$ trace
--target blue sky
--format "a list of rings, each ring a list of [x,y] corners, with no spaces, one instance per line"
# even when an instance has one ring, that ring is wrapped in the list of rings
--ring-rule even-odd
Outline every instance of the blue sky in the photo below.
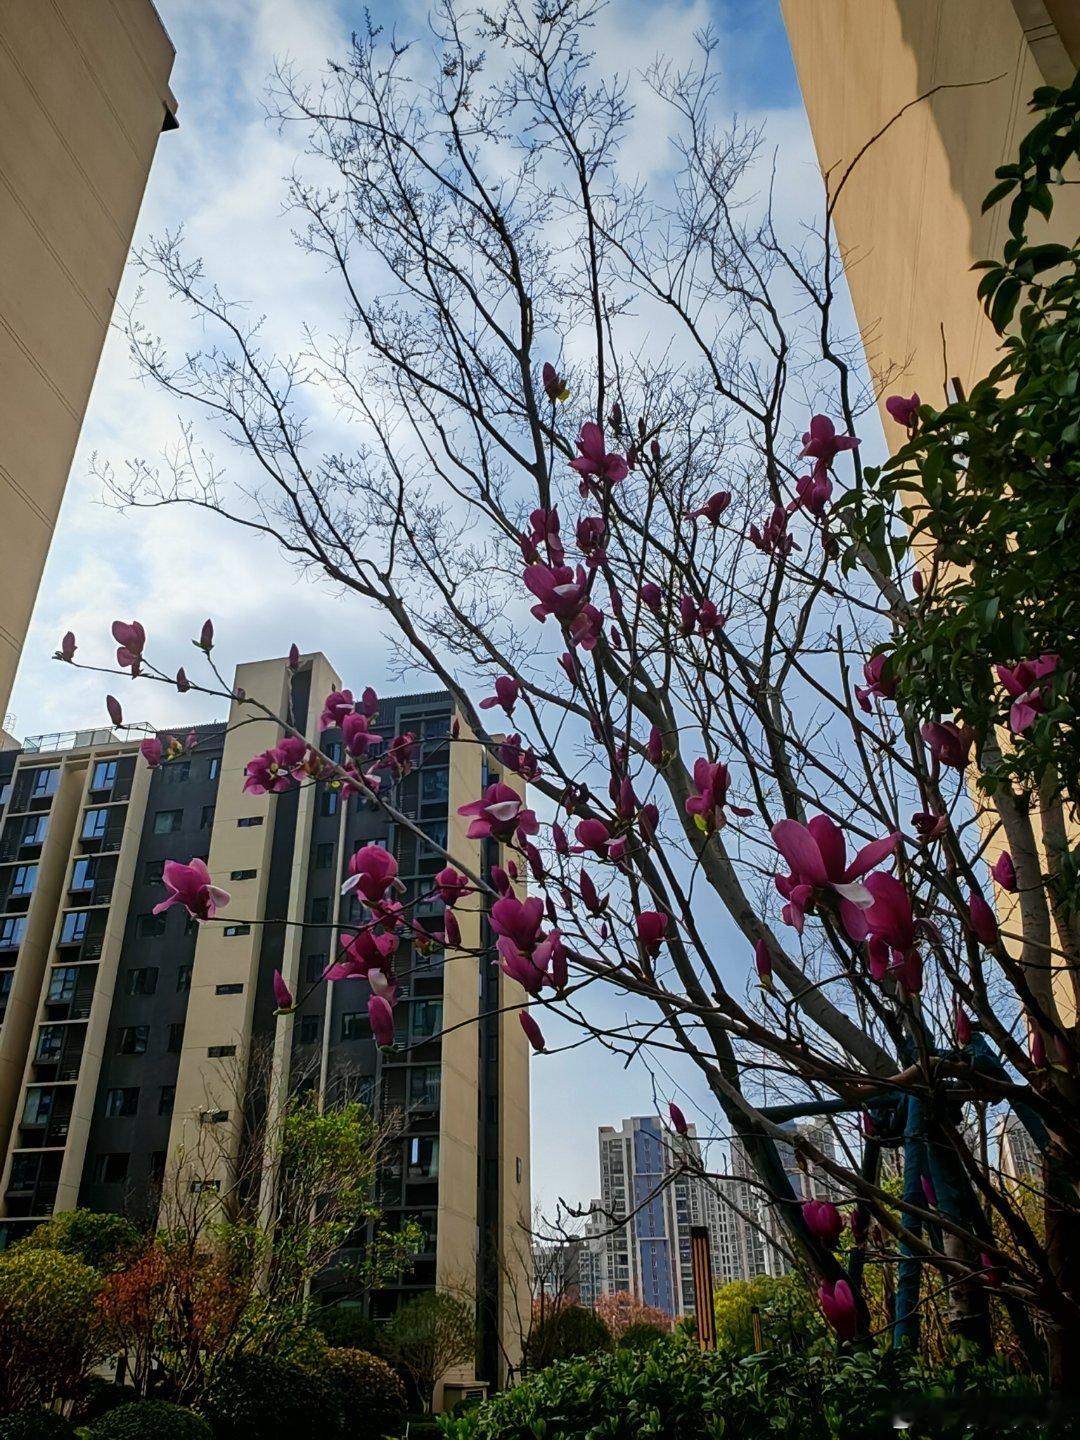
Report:
[[[222,521],[175,510],[126,515],[105,504],[90,459],[96,454],[119,469],[135,455],[154,460],[177,440],[176,408],[134,379],[123,339],[115,331],[108,339],[10,707],[18,736],[105,722],[100,678],[63,670],[48,659],[65,629],[75,629],[84,659],[109,661],[108,624],[115,617],[142,619],[157,655],[188,663],[192,638],[209,612],[215,617],[221,664],[284,653],[290,643],[325,651],[349,682],[388,690],[385,643],[379,624],[328,588],[298,577],[269,543],[253,540]],[[281,211],[282,179],[291,165],[293,143],[265,124],[260,101],[274,59],[288,55],[312,77],[363,19],[362,6],[341,0],[156,0],[178,52],[171,85],[179,101],[180,129],[162,137],[136,233],[136,243],[181,224],[225,294],[246,299],[253,314],[268,312],[268,337],[287,339],[290,325],[328,304],[323,280],[296,251]],[[711,22],[719,33],[726,104],[748,117],[766,119],[770,135],[805,176],[805,196],[794,197],[799,210],[813,211],[819,194],[811,144],[776,0],[611,0],[604,60],[624,73],[649,62],[658,48],[687,43],[693,30]],[[550,1211],[556,1196],[585,1202],[597,1189],[596,1126],[653,1108],[651,1077],[590,1046],[534,1062],[533,1169],[536,1198]],[[119,691],[128,717],[176,729],[220,714],[214,703],[175,696],[164,705],[158,692],[142,686],[137,692]],[[424,25],[425,6],[373,4],[373,14],[411,34]],[[167,337],[180,318],[156,296],[147,296],[142,319]],[[694,1111],[695,1077],[676,1070],[664,1087]],[[134,300],[137,280],[129,273],[121,294],[122,304]]]

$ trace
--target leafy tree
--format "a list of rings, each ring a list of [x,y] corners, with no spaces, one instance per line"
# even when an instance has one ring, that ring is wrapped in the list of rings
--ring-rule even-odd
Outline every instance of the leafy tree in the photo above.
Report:
[[[603,1295],[598,1298],[594,1307],[595,1312],[604,1322],[613,1337],[617,1339],[632,1325],[647,1324],[669,1334],[671,1328],[671,1316],[657,1307],[649,1306],[640,1301],[629,1292],[624,1291]]]
[[[387,1344],[395,1362],[412,1380],[425,1411],[430,1413],[436,1386],[453,1367],[475,1364],[477,1333],[473,1309],[463,1301],[443,1292],[432,1291],[420,1295],[400,1307],[387,1326]]]
[[[528,1358],[531,1369],[537,1369],[559,1361],[609,1351],[612,1346],[612,1334],[604,1320],[597,1312],[575,1304],[565,1304],[534,1329]]]
[[[103,1352],[95,1323],[95,1300],[102,1282],[96,1271],[75,1256],[48,1249],[17,1248],[0,1255],[0,1415],[36,1404],[49,1404],[72,1396],[79,1382]]]
[[[244,1354],[221,1358],[213,1367],[201,1404],[210,1420],[217,1440],[248,1440],[255,1435],[261,1440],[295,1440],[299,1435],[341,1434],[347,1417],[341,1392],[327,1379],[312,1369],[264,1355]]]
[[[130,1261],[145,1243],[145,1237],[134,1223],[122,1215],[81,1209],[57,1212],[39,1225],[14,1248],[21,1249],[50,1249],[75,1256],[96,1270],[104,1272],[118,1269]]]
[[[406,1411],[406,1395],[401,1379],[384,1360],[361,1349],[329,1348],[319,1363],[319,1372],[337,1392],[342,1402],[346,1419],[343,1435],[344,1440],[377,1440],[402,1434]]]
[[[37,1407],[29,1409],[22,1409],[0,1418],[0,1440],[75,1440],[76,1431],[70,1420],[56,1411]]]
[[[649,1350],[658,1342],[662,1342],[670,1337],[671,1329],[644,1321],[635,1321],[627,1326],[618,1337],[616,1341],[617,1348],[635,1350]]]
[[[753,1318],[752,1312],[756,1307],[760,1316],[763,1344],[767,1347],[803,1349],[809,1341],[823,1334],[819,1313],[803,1281],[796,1274],[778,1278],[760,1276],[748,1281],[733,1281],[717,1289],[714,1299],[718,1349],[737,1355],[748,1355],[754,1350]]]

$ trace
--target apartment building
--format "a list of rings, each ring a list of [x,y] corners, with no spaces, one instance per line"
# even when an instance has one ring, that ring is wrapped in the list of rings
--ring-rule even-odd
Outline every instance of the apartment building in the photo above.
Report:
[[[317,984],[355,910],[339,889],[346,859],[363,844],[383,844],[395,854],[413,913],[427,929],[442,933],[441,905],[422,897],[445,860],[377,807],[320,782],[273,795],[244,794],[243,769],[251,755],[278,743],[281,728],[233,703],[228,723],[199,727],[191,754],[151,770],[137,753],[142,731],[96,731],[38,738],[0,756],[0,1007],[1,1226],[10,1240],[55,1210],[85,1205],[154,1221],[163,1191],[222,1187],[237,1164],[255,1057],[272,1054],[270,1106],[288,1090],[315,1091],[326,1104],[348,1096],[403,1117],[404,1129],[380,1180],[385,1223],[418,1218],[428,1244],[402,1282],[371,1297],[372,1318],[386,1318],[408,1297],[432,1286],[477,1297],[482,1342],[477,1374],[450,1375],[450,1383],[500,1382],[504,1343],[511,1355],[527,1281],[505,1273],[530,1215],[528,1053],[505,978],[496,966],[462,954],[399,949],[398,1050],[378,1052],[367,1020],[365,983]],[[378,731],[385,737],[410,730],[417,741],[417,767],[396,786],[393,803],[429,837],[481,869],[499,858],[489,842],[466,841],[458,812],[498,771],[477,746],[452,740],[450,697],[434,693],[380,701]],[[284,659],[241,665],[235,684],[280,715],[290,701],[296,727],[315,739],[322,699],[341,682],[324,656],[313,654],[290,680]],[[233,899],[218,923],[197,926],[179,906],[155,916],[164,861],[199,856]],[[459,910],[464,946],[488,944],[485,918],[475,900]],[[294,1013],[276,1016],[271,977],[278,968],[301,1001]],[[316,1287],[323,1302],[345,1296],[343,1275],[331,1270]],[[214,1125],[214,1147],[199,1144],[207,1125]],[[333,729],[322,734],[323,746],[341,744]]]
[[[776,1277],[786,1274],[791,1269],[783,1224],[776,1207],[768,1202],[744,1148],[734,1136],[730,1143],[730,1198],[741,1218],[736,1228],[738,1264],[743,1278],[765,1275]],[[794,1195],[801,1202],[813,1199],[840,1202],[843,1198],[831,1176],[814,1162],[805,1160],[798,1143],[800,1139],[812,1145],[830,1160],[838,1159],[836,1136],[829,1122],[820,1118],[801,1122],[788,1122],[782,1127],[791,1137],[790,1142],[777,1142],[778,1153]]]
[[[0,634],[0,723],[5,711],[160,133],[176,128],[176,102],[168,86],[175,50],[151,0],[0,0],[0,92],[3,96],[3,122],[0,126],[0,255],[0,375]]]

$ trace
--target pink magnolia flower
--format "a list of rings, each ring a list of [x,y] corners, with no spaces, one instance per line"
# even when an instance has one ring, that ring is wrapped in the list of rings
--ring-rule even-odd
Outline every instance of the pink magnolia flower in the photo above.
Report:
[[[531,952],[539,941],[544,915],[544,903],[539,897],[531,897],[522,901],[513,896],[505,896],[491,905],[490,918],[491,928],[497,936],[508,938],[520,951]]]
[[[599,516],[584,516],[578,522],[576,528],[576,536],[578,547],[587,558],[587,563],[591,569],[606,564],[607,556],[604,547],[607,536],[606,522]]]
[[[607,895],[601,896],[588,872],[583,868],[579,875],[579,891],[583,902],[590,913],[599,916],[607,909],[609,901]]]
[[[380,1050],[391,1050],[394,1045],[394,1025],[393,1010],[386,996],[373,993],[368,999],[367,1008],[374,1039]]]
[[[372,969],[386,971],[398,946],[398,937],[389,933],[376,934],[369,926],[348,937],[342,944],[340,958],[326,970],[325,977],[330,983],[356,978],[366,978]]]
[[[557,508],[537,508],[530,514],[530,533],[518,536],[522,554],[527,564],[536,563],[540,558],[542,551],[546,551],[549,562],[555,566],[561,566],[566,556],[560,533],[560,520]]]
[[[415,737],[411,731],[392,737],[384,755],[376,762],[376,766],[380,766],[391,771],[397,780],[409,774],[414,769]]]
[[[970,1019],[960,1002],[956,1004],[955,1029],[957,1044],[962,1048],[969,1044],[972,1036],[972,1027]]]
[[[77,648],[75,637],[73,632],[69,631],[63,636],[59,650],[55,653],[67,663],[72,661]]]
[[[819,1286],[818,1295],[820,1306],[827,1322],[841,1340],[850,1340],[855,1336],[857,1325],[857,1315],[853,1293],[847,1281],[841,1279],[834,1282],[823,1281]]]
[[[362,847],[351,856],[347,866],[347,878],[340,891],[344,896],[357,889],[369,905],[382,900],[391,887],[402,893],[405,887],[398,878],[398,862],[388,850],[378,845],[370,844]]]
[[[763,938],[759,938],[755,946],[755,968],[761,984],[764,988],[771,991],[773,987],[773,968],[771,952],[767,943]]]
[[[968,905],[968,916],[971,930],[984,946],[995,946],[999,937],[998,923],[994,912],[983,896],[974,890],[969,896]]]
[[[932,1208],[937,1208],[937,1203],[936,1189],[930,1176],[921,1173],[920,1178],[920,1185],[925,1199],[928,1205]]]
[[[1018,886],[1015,868],[1010,853],[1003,850],[989,872],[999,887],[1009,893],[1016,893]]]
[[[282,763],[282,758],[277,748],[273,748],[253,757],[245,766],[243,793],[261,794],[266,793],[278,793],[289,788],[292,779],[289,768]]]
[[[377,718],[379,701],[376,692],[372,687],[368,686],[363,689],[360,703],[362,711],[370,720]]]
[[[865,884],[872,897],[872,904],[864,910],[841,902],[842,919],[852,940],[868,939],[868,956],[871,975],[880,982],[890,971],[908,995],[916,995],[921,990],[923,969],[921,956],[915,947],[919,927],[926,924],[915,919],[909,894],[903,884],[895,877],[883,872],[876,872],[866,878]]]
[[[699,509],[687,512],[686,518],[692,520],[700,518],[707,519],[713,526],[717,526],[722,516],[731,503],[731,493],[721,491],[710,496]]]
[[[208,653],[213,648],[214,638],[214,627],[211,619],[207,619],[202,626],[198,643],[199,647]]]
[[[350,755],[357,756],[365,754],[372,745],[378,743],[379,737],[371,732],[369,717],[351,710],[343,715],[340,724],[344,748]]]
[[[140,752],[150,768],[154,768],[161,763],[163,756],[163,747],[161,741],[156,737],[149,737],[140,743]]]
[[[534,781],[540,777],[541,771],[538,758],[531,748],[523,747],[519,734],[509,734],[496,748],[496,756],[505,767],[528,781]]]
[[[545,362],[542,368],[542,383],[546,396],[553,404],[567,399],[570,393],[563,379],[558,373],[550,362]]]
[[[479,708],[485,710],[498,706],[502,708],[508,717],[512,717],[513,711],[520,694],[520,688],[518,682],[510,676],[503,675],[496,678],[494,684],[495,694],[480,701]]]
[[[673,1127],[679,1136],[687,1136],[689,1127],[684,1114],[680,1107],[673,1102],[669,1102],[668,1110]]]
[[[470,839],[481,839],[492,837],[504,843],[516,837],[520,840],[538,833],[539,826],[533,811],[525,807],[523,800],[513,788],[502,782],[496,782],[486,787],[482,798],[459,808],[458,813],[472,820],[466,835]]]
[[[833,491],[832,481],[825,470],[817,469],[811,474],[799,477],[796,482],[797,502],[811,515],[820,518],[824,513]]]
[[[822,473],[832,465],[837,454],[857,448],[860,443],[859,439],[851,435],[838,436],[833,422],[825,415],[814,415],[811,420],[809,431],[803,435],[803,448],[798,458],[813,458],[815,462],[815,473]]]
[[[1005,691],[1014,698],[1010,710],[1010,727],[1013,733],[1023,733],[1044,710],[1044,695],[1047,688],[1037,683],[1056,671],[1060,656],[1048,653],[1033,661],[1023,661],[1011,668],[999,664],[994,668]]]
[[[132,669],[133,674],[137,672],[145,646],[146,638],[144,627],[137,621],[129,622],[114,621],[111,627],[111,633],[117,644],[116,660],[119,666]]]
[[[697,614],[697,626],[698,632],[703,638],[708,639],[718,633],[726,624],[727,616],[719,611],[716,605],[713,601],[706,599],[698,609]]]
[[[595,423],[589,422],[583,425],[576,444],[580,455],[569,463],[583,478],[582,493],[586,494],[590,488],[589,482],[592,478],[608,484],[617,483],[626,477],[629,468],[623,455],[615,452],[607,453],[603,432]]]
[[[1038,1070],[1047,1068],[1048,1058],[1044,1037],[1039,1029],[1033,1026],[1029,1032],[1029,1053],[1032,1065]]]
[[[440,898],[446,906],[451,908],[472,893],[472,888],[466,876],[456,871],[453,866],[447,865],[433,879]]]
[[[294,1004],[294,998],[290,988],[285,981],[280,970],[276,968],[273,973],[272,982],[273,993],[276,1009],[280,1011],[287,1011],[292,1009]]]
[[[909,430],[914,430],[918,422],[918,412],[921,402],[918,392],[914,392],[911,396],[907,397],[896,395],[888,397],[885,402],[885,407],[888,413],[895,422]]]
[[[749,529],[749,538],[754,545],[765,554],[778,554],[784,558],[794,549],[800,548],[792,535],[787,532],[788,515],[784,506],[778,504],[774,508],[768,520],[761,529],[753,522]]]
[[[938,815],[931,812],[916,812],[912,817],[912,823],[922,843],[928,844],[944,835],[949,827],[948,815]]]
[[[533,1017],[525,1010],[520,1010],[519,1015],[519,1020],[522,1028],[533,1050],[539,1053],[545,1051],[545,1042],[541,1029]]]
[[[190,690],[191,686],[184,667],[180,667],[176,674],[175,683],[178,693],[186,693]]]
[[[869,1223],[869,1217],[863,1208],[856,1206],[848,1213],[847,1222],[850,1228],[854,1242],[858,1245],[864,1244],[868,1235]]]
[[[355,703],[352,692],[348,690],[330,692],[325,699],[319,723],[320,731],[340,725],[345,716],[354,709]]]
[[[863,671],[866,687],[855,686],[855,694],[861,709],[866,713],[873,713],[869,698],[873,696],[883,699],[891,699],[895,696],[896,682],[887,676],[885,672],[889,657],[885,654],[877,654],[864,664]]]
[[[668,915],[654,911],[643,911],[636,916],[636,931],[639,944],[643,952],[650,958],[656,958],[665,942],[669,921]]]
[[[452,910],[447,910],[444,914],[443,920],[444,926],[444,943],[453,949],[461,945],[461,933],[458,921]]]
[[[655,614],[660,610],[663,604],[663,591],[655,582],[647,581],[641,585],[639,592],[642,603]]]
[[[118,700],[113,695],[106,695],[105,700],[107,712],[113,725],[117,727],[123,727],[123,719],[122,708]]]
[[[727,792],[730,786],[730,773],[728,767],[721,762],[711,763],[703,756],[694,763],[693,778],[698,793],[685,801],[685,811],[705,834],[710,835],[726,823]],[[732,813],[738,816],[747,816],[751,811],[731,805]]]
[[[802,1203],[802,1213],[807,1227],[814,1236],[821,1240],[828,1249],[835,1250],[843,1229],[843,1219],[837,1206],[831,1202],[812,1199]]]
[[[815,816],[805,825],[787,818],[773,826],[771,833],[778,850],[791,867],[790,876],[775,876],[776,888],[787,903],[783,911],[784,920],[802,934],[804,913],[816,894],[826,889],[834,890],[850,909],[867,909],[873,904],[873,895],[861,880],[872,868],[895,851],[901,836],[896,832],[863,846],[848,865],[843,832],[827,816]]]
[[[580,844],[575,853],[586,851],[594,853],[601,859],[608,859],[611,835],[607,825],[599,819],[588,818],[579,822],[575,828],[575,836]]]
[[[294,672],[298,671],[300,663],[300,650],[294,642],[290,647],[286,663],[289,670]]]
[[[213,884],[205,862],[199,858],[195,858],[188,864],[172,861],[166,861],[163,868],[163,881],[168,892],[167,898],[152,909],[154,914],[161,914],[175,904],[180,903],[191,916],[200,922],[213,918],[217,910],[226,906],[230,900],[229,893]]]
[[[532,958],[534,965],[544,973],[548,982],[560,993],[564,990],[568,981],[568,963],[570,953],[565,946],[561,933],[557,928],[552,928],[534,951]]]
[[[532,607],[532,615],[542,622],[551,614],[564,625],[569,624],[586,604],[587,582],[584,568],[579,565],[575,570],[565,565],[550,566],[540,563],[528,565],[524,573],[524,584],[537,599],[538,603]]]
[[[971,727],[951,721],[938,722],[927,722],[921,726],[920,732],[934,759],[938,764],[963,771],[967,767],[975,733]]]
[[[385,971],[378,967],[369,969],[366,978],[373,994],[383,996],[392,1007],[397,1003],[398,995],[398,985],[396,977],[388,967]]]

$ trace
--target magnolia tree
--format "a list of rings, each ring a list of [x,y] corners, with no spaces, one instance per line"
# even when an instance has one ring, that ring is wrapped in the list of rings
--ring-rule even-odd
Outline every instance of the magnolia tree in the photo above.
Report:
[[[505,863],[483,874],[449,851],[430,895],[444,902],[446,947],[461,953],[454,906],[473,891],[488,903],[494,949],[479,952],[520,985],[521,1025],[539,1053],[549,1010],[620,1057],[689,1058],[701,1087],[681,1104],[737,1138],[798,1262],[813,1276],[825,1317],[844,1341],[868,1334],[867,1265],[894,1272],[893,1335],[913,1344],[927,1296],[943,1296],[957,1334],[990,1349],[992,1311],[1003,1306],[1028,1357],[1064,1383],[1067,1342],[1080,1321],[1076,1040],[1054,971],[1075,982],[1076,946],[1052,927],[1039,853],[1038,784],[1054,800],[1053,775],[1005,774],[992,794],[971,791],[970,768],[1056,724],[1073,679],[1074,643],[1027,648],[1037,629],[1015,631],[965,656],[982,677],[978,715],[911,683],[923,655],[902,643],[950,590],[949,555],[909,543],[920,437],[941,415],[917,396],[889,398],[902,469],[865,470],[859,441],[877,395],[838,332],[831,212],[851,170],[830,178],[821,227],[789,247],[765,192],[757,134],[718,127],[711,37],[693,67],[652,66],[637,85],[670,120],[671,160],[655,189],[627,178],[624,141],[637,124],[628,88],[585,49],[597,7],[583,0],[552,7],[512,1],[480,16],[438,6],[433,54],[362,33],[315,90],[280,71],[272,92],[281,121],[308,141],[289,192],[305,249],[340,281],[344,323],[336,340],[279,357],[170,238],[141,260],[212,336],[177,359],[132,316],[129,337],[141,371],[240,449],[233,466],[220,467],[194,429],[165,469],[137,461],[109,482],[127,504],[208,506],[263,534],[386,618],[394,636],[453,696],[459,744],[477,743],[529,788],[494,782],[465,807],[470,837],[498,840]],[[395,802],[397,784],[423,756],[411,734],[376,737],[378,701],[362,675],[324,701],[319,727],[345,744],[339,762],[280,715],[283,740],[248,766],[246,788],[256,792],[332,784],[417,831]],[[398,899],[395,859],[369,846],[350,859],[348,884],[364,907],[323,979],[368,985],[373,1032],[391,1046],[400,942],[432,943]],[[985,1112],[1010,1104],[1047,1158],[1037,1222],[1023,1193],[1000,1182]],[[829,1154],[800,1134],[795,1151],[848,1202],[799,1202],[780,1156],[790,1117],[832,1114],[840,1145]],[[227,900],[196,860],[165,867],[170,896],[205,924]],[[197,684],[153,655],[140,625],[116,625],[118,667],[185,691]],[[317,416],[334,408],[355,428],[354,448],[319,439]],[[626,1002],[623,1024],[601,1021],[598,986]],[[959,424],[949,439],[952,468],[964,468]],[[184,748],[147,742],[150,765]],[[229,696],[216,670],[200,687]],[[1017,890],[1002,923],[994,901]],[[198,642],[213,668],[211,626]]]

